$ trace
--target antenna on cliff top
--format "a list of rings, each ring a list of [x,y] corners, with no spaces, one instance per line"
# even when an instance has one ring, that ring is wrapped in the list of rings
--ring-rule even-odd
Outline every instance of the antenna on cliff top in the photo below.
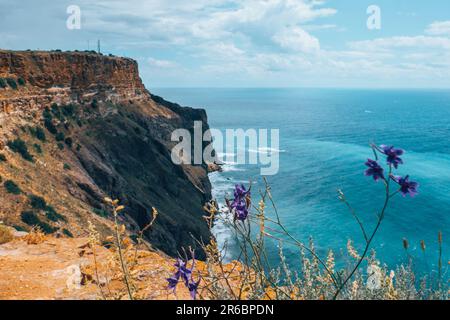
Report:
[[[100,40],[99,38],[97,45],[98,43],[98,52],[100,55],[101,51],[101,45]]]

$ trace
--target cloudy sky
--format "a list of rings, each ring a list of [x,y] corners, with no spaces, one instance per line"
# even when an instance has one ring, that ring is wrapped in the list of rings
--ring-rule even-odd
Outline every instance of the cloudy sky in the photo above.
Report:
[[[96,49],[97,39],[101,39],[103,52],[132,57],[139,62],[142,78],[148,87],[387,87],[439,87],[450,88],[450,2],[446,0],[353,0],[130,0],[125,1],[107,0],[89,1],[85,0],[0,0],[0,49],[51,49],[74,50]],[[69,5],[78,5],[81,11],[81,30],[69,30],[66,26]],[[377,5],[381,11],[381,30],[372,30],[367,27],[367,10],[370,5]]]

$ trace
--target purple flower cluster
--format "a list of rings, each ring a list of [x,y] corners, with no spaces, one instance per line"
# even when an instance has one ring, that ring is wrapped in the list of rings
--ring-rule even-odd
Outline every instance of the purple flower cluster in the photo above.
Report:
[[[168,288],[175,292],[178,284],[181,279],[189,291],[192,298],[195,300],[198,288],[200,281],[194,281],[192,273],[193,273],[194,263],[192,263],[192,267],[190,268],[187,267],[187,263],[181,259],[177,259],[177,261],[175,264],[176,270],[173,276],[167,279],[168,283]]]
[[[235,219],[241,221],[245,221],[249,214],[249,210],[251,202],[250,199],[250,191],[246,189],[244,185],[236,185],[234,192],[234,199],[231,204],[227,201],[230,210],[234,215]]]
[[[394,166],[395,169],[398,169],[399,164],[403,164],[403,160],[399,157],[404,154],[404,150],[394,148],[393,146],[381,145],[380,148],[382,153],[387,156],[387,164],[390,165]]]
[[[413,197],[418,194],[417,188],[420,187],[418,183],[413,181],[409,181],[409,176],[403,177],[398,176],[393,178],[395,182],[397,182],[400,186],[400,192],[405,196],[409,194],[412,198]]]
[[[375,181],[377,181],[380,179],[385,179],[384,176],[384,169],[379,165],[377,161],[369,159],[368,160],[365,164],[368,168],[365,172],[365,175],[368,176],[372,176]]]
[[[404,163],[401,157],[405,153],[404,150],[395,148],[392,146],[382,145],[380,146],[373,146],[373,150],[382,154],[386,156],[386,160],[387,164],[390,168],[390,172],[393,168],[398,169],[399,165]],[[391,179],[395,182],[400,186],[399,192],[404,196],[409,195],[413,198],[418,192],[417,190],[420,185],[416,182],[409,180],[409,176],[404,177],[396,176],[391,175],[388,179]],[[384,170],[382,166],[375,160],[369,159],[365,164],[368,168],[365,172],[365,176],[371,176],[375,181],[382,180],[388,182],[384,174]]]

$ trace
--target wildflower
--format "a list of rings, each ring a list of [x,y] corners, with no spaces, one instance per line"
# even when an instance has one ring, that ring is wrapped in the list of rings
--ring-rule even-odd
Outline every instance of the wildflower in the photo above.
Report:
[[[193,258],[192,267],[187,269],[187,263],[181,259],[177,259],[177,261],[174,265],[176,268],[174,275],[166,279],[168,282],[168,288],[175,292],[177,286],[180,280],[182,280],[184,284],[189,291],[192,299],[195,299],[200,281],[194,281],[192,274],[194,268],[195,262],[195,258]]]
[[[369,159],[368,160],[365,164],[369,168],[365,171],[365,175],[368,176],[373,176],[373,178],[376,182],[377,181],[380,179],[385,179],[384,176],[384,169],[379,165],[377,161]]]
[[[196,282],[191,281],[193,282],[188,283],[188,285],[187,286],[190,293],[192,299],[195,300],[196,298],[198,288],[200,281],[200,280]]]
[[[236,185],[234,193],[234,200],[230,205],[227,200],[228,206],[230,211],[234,213],[236,220],[245,221],[248,217],[250,205],[250,191],[246,189],[244,185]]]
[[[396,176],[398,177],[393,177],[394,181],[397,182],[400,186],[400,192],[405,196],[409,194],[412,198],[413,197],[418,193],[417,189],[420,185],[416,182],[412,181],[409,180],[409,176],[404,177]]]
[[[403,160],[399,157],[404,154],[404,150],[394,148],[393,146],[381,145],[380,148],[381,148],[381,152],[387,156],[387,163],[397,169],[399,164],[403,164]]]
[[[183,260],[179,259],[177,259],[177,261],[174,266],[177,268],[175,273],[172,277],[168,278],[167,279],[167,280],[169,284],[169,288],[175,290],[177,285],[180,280],[180,277],[184,282],[187,287],[190,280],[192,272],[192,270],[187,268],[186,264]]]

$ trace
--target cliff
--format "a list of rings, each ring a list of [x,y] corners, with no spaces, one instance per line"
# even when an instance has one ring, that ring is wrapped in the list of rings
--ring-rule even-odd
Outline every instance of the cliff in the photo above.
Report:
[[[131,59],[106,56],[90,52],[17,52],[0,50],[0,200],[0,221],[17,229],[27,231],[36,224],[47,232],[67,237],[86,237],[88,221],[92,221],[105,235],[111,228],[111,217],[102,200],[105,196],[119,199],[126,207],[122,220],[131,235],[136,234],[151,221],[152,206],[158,210],[159,216],[154,226],[145,233],[146,239],[155,247],[174,257],[184,247],[195,246],[196,240],[208,240],[210,235],[203,217],[202,205],[211,198],[211,188],[207,173],[207,165],[193,166],[178,166],[172,163],[170,154],[173,144],[170,140],[171,131],[180,128],[193,129],[193,121],[203,121],[204,129],[208,128],[206,111],[182,107],[152,95],[145,88],[139,76],[137,63]]]

